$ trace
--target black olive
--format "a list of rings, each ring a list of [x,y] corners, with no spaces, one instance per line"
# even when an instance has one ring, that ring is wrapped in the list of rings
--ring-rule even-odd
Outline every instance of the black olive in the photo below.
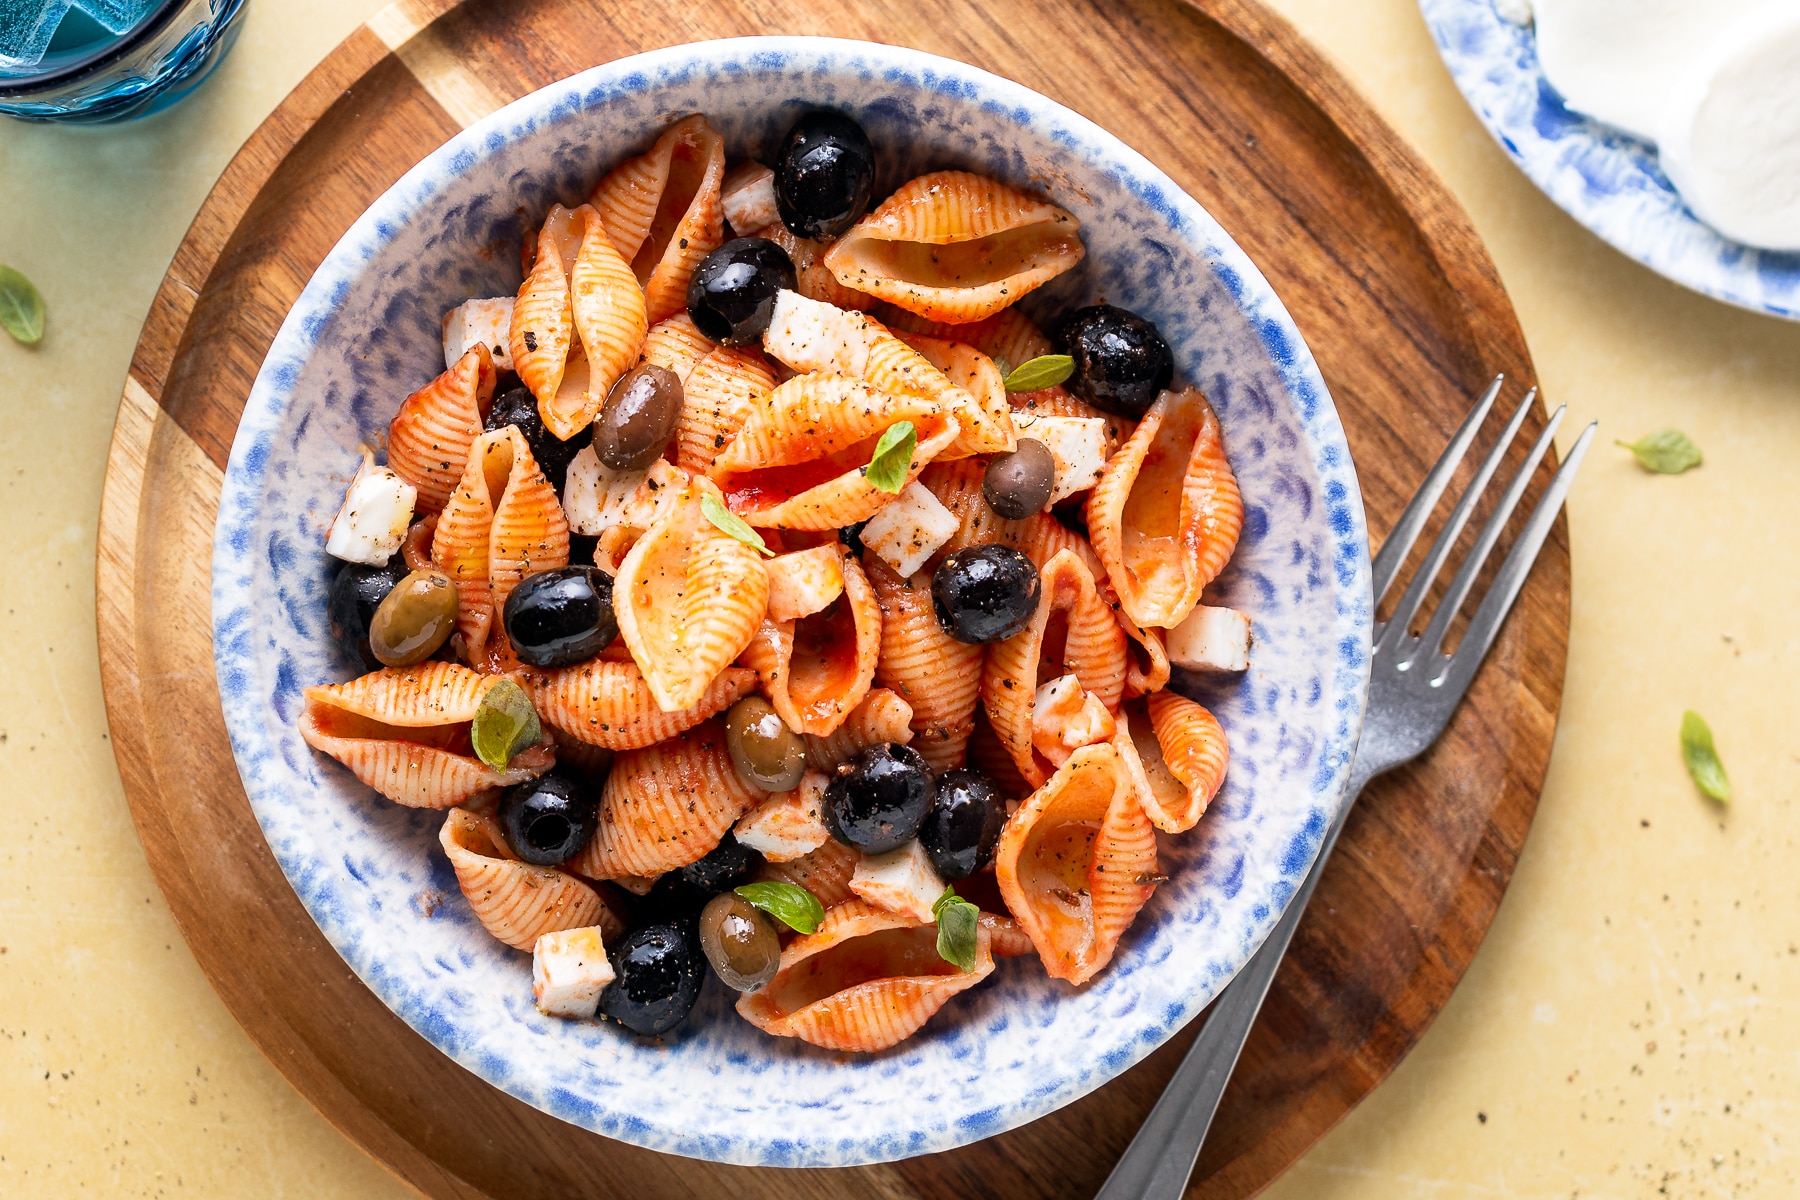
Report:
[[[532,666],[551,668],[569,665],[592,658],[613,641],[619,632],[612,604],[612,578],[595,566],[569,566],[529,576],[510,593],[503,610],[504,628],[518,658]]]
[[[751,873],[761,861],[760,855],[739,843],[733,834],[727,830],[720,844],[702,858],[679,869],[678,873],[685,882],[708,895],[715,895],[747,882]]]
[[[1054,489],[1055,460],[1044,443],[1030,438],[1019,438],[1016,451],[995,457],[988,465],[983,479],[983,494],[989,507],[1000,517],[1010,520],[1021,520],[1040,511],[1048,504]]]
[[[598,545],[598,536],[570,532],[569,556],[571,565],[587,565],[595,562]]]
[[[781,948],[778,930],[770,918],[741,897],[732,893],[724,893],[715,897],[702,912],[698,925],[699,942],[704,953],[722,982],[739,992],[755,992],[768,984],[778,971]]]
[[[848,230],[869,209],[875,174],[874,149],[861,125],[844,113],[824,110],[805,113],[787,133],[775,166],[775,191],[778,210],[783,223],[800,238],[832,239]]]
[[[611,389],[593,425],[592,441],[599,461],[612,470],[630,471],[646,469],[660,456],[675,434],[684,401],[682,382],[674,372],[653,364],[643,364],[623,374]]]
[[[571,778],[556,771],[517,785],[504,793],[497,809],[501,831],[513,853],[526,862],[542,866],[556,866],[578,854],[590,839],[597,825],[597,796]]]
[[[1029,624],[1038,606],[1041,583],[1038,569],[1026,555],[1011,547],[986,543],[957,550],[943,560],[934,573],[932,584],[933,609],[942,628],[956,640],[974,645],[1008,638]]]
[[[688,314],[702,334],[726,346],[739,346],[758,341],[769,326],[778,292],[796,289],[796,272],[792,260],[775,242],[762,238],[737,238],[707,255],[692,276],[687,295]]]
[[[859,557],[864,553],[864,546],[861,535],[868,522],[864,521],[837,530],[837,539]]]
[[[908,747],[891,743],[880,743],[864,749],[855,759],[838,767],[827,788],[823,803],[826,826],[836,839],[866,854],[880,854],[897,848],[916,836],[934,803],[936,790],[924,758]]]
[[[494,402],[485,421],[485,428],[491,432],[512,424],[519,428],[540,468],[559,497],[564,489],[568,467],[583,445],[581,440],[573,437],[566,441],[558,438],[543,424],[536,399],[529,390],[519,387],[500,395]]]
[[[369,629],[375,613],[382,601],[409,572],[402,555],[394,554],[386,565],[344,564],[333,579],[329,589],[327,610],[331,636],[348,656],[370,670],[378,669],[383,665],[375,656],[369,643]]]
[[[1074,359],[1074,371],[1068,383],[1069,390],[1102,410],[1136,418],[1142,416],[1173,378],[1173,358],[1169,347],[1153,324],[1126,310],[1107,304],[1079,309],[1066,320],[1059,333],[1060,350]]]
[[[944,773],[936,782],[938,800],[918,832],[918,838],[940,876],[947,882],[967,878],[990,862],[1007,818],[1005,802],[991,781],[973,769],[957,768]]]
[[[701,912],[713,895],[689,882],[680,871],[669,871],[658,878],[648,893],[636,898],[632,906],[634,926],[665,924],[679,925],[694,933]]]
[[[691,1013],[699,994],[702,977],[701,957],[694,932],[680,924],[647,925],[627,935],[610,954],[616,977],[601,994],[598,1012],[643,1036],[663,1035],[678,1025]]]
[[[806,747],[801,737],[788,728],[770,702],[759,694],[739,699],[728,712],[726,726],[727,747],[737,772],[744,782],[758,789],[774,792],[788,791],[798,786],[806,767]]]

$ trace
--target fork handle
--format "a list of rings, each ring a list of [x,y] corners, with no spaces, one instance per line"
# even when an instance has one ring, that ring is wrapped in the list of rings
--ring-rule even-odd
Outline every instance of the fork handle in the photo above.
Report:
[[[1096,1196],[1094,1200],[1178,1200],[1183,1195],[1204,1140],[1243,1047],[1353,802],[1374,772],[1360,758],[1352,767],[1348,800],[1326,832],[1320,852],[1266,941],[1214,1001],[1196,1038],[1170,1082]]]

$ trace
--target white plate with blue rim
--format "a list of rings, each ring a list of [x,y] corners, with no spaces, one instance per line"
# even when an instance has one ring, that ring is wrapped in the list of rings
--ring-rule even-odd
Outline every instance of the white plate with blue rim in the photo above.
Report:
[[[1566,108],[1539,65],[1534,28],[1501,15],[1516,3],[1492,0],[1419,0],[1422,15],[1455,82],[1483,124],[1530,179],[1557,205],[1612,246],[1672,281],[1730,304],[1780,317],[1800,320],[1800,254],[1759,250],[1724,238],[1691,213],[1660,167],[1655,145]]]
[[[217,674],[235,757],[258,822],[300,900],[347,963],[394,1012],[455,1061],[508,1093],[578,1126],[659,1151],[748,1165],[845,1166],[945,1150],[1018,1126],[1083,1096],[1146,1056],[1210,1002],[1262,942],[1316,855],[1321,835],[1340,807],[1365,704],[1372,609],[1362,501],[1339,419],[1309,350],[1261,273],[1208,214],[1147,160],[1092,123],[1018,85],[956,62],[904,49],[831,39],[754,38],[685,45],[602,65],[525,97],[450,140],[377,199],[323,262],[279,330],[254,386],[230,456],[215,534],[213,612]],[[927,169],[961,166],[1049,192],[1080,217],[1088,254],[1081,267],[1030,299],[1040,319],[1102,296],[1153,318],[1173,348],[1181,376],[1203,387],[1218,411],[1248,510],[1233,565],[1208,595],[1251,614],[1256,643],[1250,672],[1209,688],[1179,681],[1215,709],[1230,734],[1233,758],[1226,785],[1196,832],[1163,842],[1168,875],[1103,974],[1081,989],[1047,979],[1034,958],[1008,960],[906,1042],[882,1054],[848,1057],[762,1034],[736,1016],[727,991],[711,978],[691,1019],[658,1042],[641,1041],[614,1025],[546,1019],[532,1005],[529,958],[490,939],[464,904],[435,837],[442,815],[393,806],[304,745],[295,729],[304,687],[358,674],[329,638],[324,597],[333,569],[322,540],[364,442],[376,443],[401,398],[441,370],[440,314],[464,299],[517,289],[517,245],[525,215],[583,196],[607,166],[647,145],[672,116],[703,111],[721,129],[733,157],[764,155],[799,111],[812,105],[846,109],[865,125],[878,151],[881,189]]]

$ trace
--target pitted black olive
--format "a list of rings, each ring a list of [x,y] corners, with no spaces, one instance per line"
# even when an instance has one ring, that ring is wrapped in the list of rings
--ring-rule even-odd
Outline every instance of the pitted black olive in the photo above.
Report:
[[[529,576],[510,593],[502,613],[505,631],[518,658],[533,666],[551,668],[574,664],[594,657],[619,634],[612,603],[612,578],[595,566],[569,566]]]
[[[812,239],[834,238],[848,230],[869,209],[875,173],[874,150],[869,138],[858,123],[843,113],[822,110],[806,113],[793,125],[782,145],[775,169],[775,188],[778,211],[783,222],[798,237]]]
[[[1122,308],[1100,305],[1079,309],[1066,320],[1059,333],[1060,350],[1074,359],[1074,371],[1067,384],[1069,390],[1103,410],[1136,418],[1143,415],[1173,378],[1173,356],[1154,324]]]
[[[777,295],[782,290],[795,290],[797,277],[793,261],[775,242],[762,238],[736,238],[707,255],[692,275],[687,296],[688,314],[703,335],[726,346],[742,346],[759,340],[770,324]]]
[[[1009,546],[985,544],[961,549],[945,558],[935,571],[932,584],[933,607],[941,628],[958,641],[977,645],[1002,639],[1017,633],[1030,622],[1037,609],[1041,587],[1038,569],[1026,555]]]

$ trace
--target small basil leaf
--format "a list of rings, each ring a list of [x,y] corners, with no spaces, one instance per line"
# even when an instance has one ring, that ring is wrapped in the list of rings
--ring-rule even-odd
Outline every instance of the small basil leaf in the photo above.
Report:
[[[471,740],[477,757],[495,771],[504,771],[512,758],[521,750],[537,743],[543,737],[540,721],[529,697],[518,684],[504,678],[485,693],[472,723]]]
[[[1654,473],[1665,474],[1679,474],[1700,465],[1703,460],[1701,450],[1687,435],[1676,429],[1663,429],[1647,435],[1635,443],[1628,443],[1615,439],[1617,444],[1630,450],[1643,468]]]
[[[701,506],[703,513],[712,524],[723,532],[764,555],[773,556],[773,551],[769,550],[761,536],[741,518],[730,512],[720,500],[710,492],[702,496]]]
[[[1680,742],[1687,768],[1694,781],[1707,796],[1722,803],[1730,801],[1730,785],[1723,765],[1715,749],[1711,730],[1707,722],[1696,712],[1689,710],[1684,713],[1680,729]]]
[[[770,881],[747,884],[735,888],[735,893],[757,908],[767,913],[801,934],[810,934],[816,931],[824,918],[824,908],[816,896],[807,889],[791,883]]]
[[[40,293],[25,276],[13,268],[0,265],[0,324],[14,340],[25,346],[35,345],[42,338],[45,322],[45,306]]]
[[[1075,362],[1070,355],[1053,354],[1039,356],[1024,362],[1004,375],[1004,387],[1007,392],[1022,392],[1038,390],[1062,384],[1072,375]]]
[[[937,951],[940,957],[966,972],[975,970],[980,911],[974,904],[958,896],[952,887],[948,887],[933,906],[933,914],[937,924]]]
[[[992,357],[992,361],[1003,379],[1012,372],[1012,367],[1009,361],[1002,356],[996,355]]]
[[[912,421],[900,421],[887,429],[878,440],[865,474],[870,484],[881,491],[898,494],[904,486],[913,454],[917,445],[917,434]]]

